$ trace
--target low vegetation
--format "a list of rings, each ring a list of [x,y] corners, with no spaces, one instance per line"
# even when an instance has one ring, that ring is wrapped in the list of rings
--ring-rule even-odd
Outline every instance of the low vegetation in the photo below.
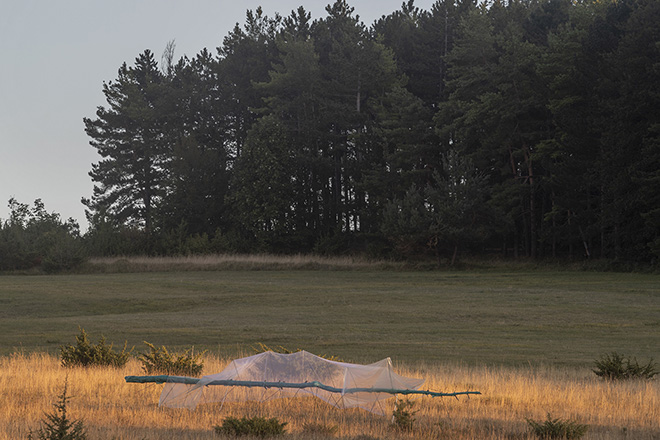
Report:
[[[63,367],[74,367],[78,366],[85,367],[99,367],[108,366],[118,368],[123,367],[129,359],[130,351],[127,351],[127,342],[120,352],[115,351],[112,344],[108,345],[104,336],[101,337],[96,345],[90,343],[87,333],[83,328],[80,328],[80,333],[76,338],[76,345],[65,345],[61,346],[61,362]]]
[[[611,380],[641,379],[646,380],[652,379],[658,374],[657,365],[651,358],[647,364],[641,364],[634,358],[615,352],[603,355],[599,360],[595,361],[596,368],[592,371],[598,376],[604,379]]]
[[[247,417],[238,418],[234,417],[228,417],[223,420],[222,426],[215,426],[215,433],[233,436],[272,437],[282,435],[286,432],[286,422],[281,422],[276,418],[254,417],[249,418]]]
[[[339,430],[339,425],[330,425],[319,423],[305,423],[302,427],[302,433],[312,436],[325,437],[332,437],[336,436]]]
[[[160,257],[134,256],[91,258],[81,270],[92,273],[120,273],[184,271],[253,270],[257,271],[268,270],[367,270],[404,269],[411,266],[401,262],[375,260],[352,256],[344,257],[300,254],[294,255],[250,254],[209,254],[205,255],[171,256]]]
[[[315,398],[301,396],[284,399],[268,399],[258,402],[201,405],[195,410],[158,408],[157,404],[163,385],[126,384],[122,377],[140,372],[141,363],[133,357],[123,368],[63,368],[56,356],[37,353],[28,355],[16,354],[0,357],[0,437],[4,439],[24,439],[41,426],[44,414],[51,409],[53,396],[59,394],[68,376],[67,394],[76,397],[67,401],[67,416],[72,420],[84,420],[87,437],[93,439],[150,440],[216,440],[221,437],[214,429],[222,420],[231,417],[237,419],[257,417],[274,418],[287,426],[286,438],[293,440],[317,440],[325,437],[310,425],[338,426],[335,437],[346,440],[360,438],[380,439],[427,440],[446,438],[457,440],[484,440],[531,439],[530,426],[526,420],[543,420],[549,412],[558,420],[576,420],[590,427],[583,439],[618,440],[625,438],[640,440],[656,440],[660,429],[660,381],[601,381],[588,369],[533,367],[517,368],[455,365],[442,363],[399,365],[396,370],[404,375],[427,378],[424,388],[448,391],[469,388],[481,391],[483,395],[466,398],[418,398],[414,400],[415,419],[413,431],[391,430],[391,413],[384,417],[356,409],[342,410],[334,408]],[[204,355],[205,374],[221,371],[231,359],[208,354]]]
[[[67,403],[70,398],[67,394],[67,384],[66,380],[62,392],[59,396],[58,402],[54,406],[56,411],[46,414],[41,427],[34,432],[30,431],[28,435],[28,440],[86,440],[86,436],[83,420],[71,420],[67,414]]]
[[[226,271],[246,270],[253,271],[294,270],[345,271],[429,271],[438,269],[438,258],[420,258],[412,260],[381,259],[355,255],[341,256],[306,254],[283,255],[263,253],[256,254],[215,253],[157,257],[142,255],[99,257],[89,258],[87,262],[78,268],[77,273],[124,273]],[[461,272],[471,270],[512,271],[521,272],[538,271],[623,272],[658,273],[658,267],[630,266],[606,260],[573,260],[569,261],[551,260],[534,260],[526,259],[512,260],[493,257],[467,257],[452,266],[451,271]],[[444,270],[449,269],[443,264],[449,262],[442,259]]]
[[[543,422],[538,422],[527,418],[527,422],[531,429],[531,432],[538,438],[545,440],[550,440],[554,439],[563,440],[577,440],[582,438],[586,433],[589,427],[572,420],[564,420],[557,418],[552,418],[550,414],[547,414],[547,419]]]
[[[204,365],[202,357],[205,352],[194,354],[194,347],[182,353],[171,353],[165,346],[157,347],[149,342],[143,341],[150,350],[137,356],[142,363],[143,369],[146,374],[184,375],[196,377],[201,374]]]
[[[407,400],[401,400],[396,403],[392,419],[392,427],[397,430],[406,431],[412,431],[415,420],[416,411],[413,410],[414,402]]]

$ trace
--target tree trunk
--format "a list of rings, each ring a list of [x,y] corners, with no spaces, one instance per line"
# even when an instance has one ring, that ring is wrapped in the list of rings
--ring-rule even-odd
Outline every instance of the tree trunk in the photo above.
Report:
[[[535,183],[531,153],[529,148],[526,144],[524,147],[524,155],[528,173],[528,183],[530,187],[529,195],[530,199],[529,201],[530,213],[529,235],[530,245],[530,256],[535,259],[537,256],[537,240],[536,217],[536,205],[535,200],[536,194],[535,187]]]
[[[452,254],[451,264],[449,264],[453,267],[455,263],[458,251],[458,244],[455,244],[454,247],[453,256]]]

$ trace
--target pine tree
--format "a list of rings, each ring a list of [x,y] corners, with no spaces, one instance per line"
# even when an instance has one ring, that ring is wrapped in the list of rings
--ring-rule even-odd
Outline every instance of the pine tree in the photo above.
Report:
[[[103,90],[108,106],[97,108],[96,119],[84,118],[85,131],[91,139],[90,143],[103,159],[93,165],[89,175],[95,183],[92,199],[82,200],[88,209],[88,218],[99,212],[104,212],[122,224],[141,229],[148,239],[151,235],[156,206],[164,196],[164,184],[168,162],[171,156],[169,150],[171,146],[163,112],[167,99],[162,86],[163,78],[151,51],[146,50],[136,58],[134,66],[128,67],[125,63],[119,68],[117,80],[104,83]]]
[[[234,189],[230,200],[235,213],[234,218],[244,231],[250,233],[260,250],[284,250],[276,247],[270,249],[263,247],[291,232],[294,216],[295,204],[292,199],[294,195],[292,165],[287,134],[273,117],[268,116],[260,119],[252,128],[244,145],[243,152],[235,164],[232,185]]]
[[[168,123],[173,134],[171,156],[168,166],[166,183],[167,193],[158,209],[158,226],[164,231],[171,231],[185,221],[188,234],[212,235],[218,228],[226,228],[228,216],[225,198],[229,190],[233,149],[232,119],[229,111],[231,98],[219,62],[205,48],[190,60],[184,58],[175,65],[167,79],[170,104],[174,110],[168,113]]]
[[[650,259],[652,250],[657,251],[657,243],[660,230],[658,183],[660,179],[660,116],[658,110],[660,103],[660,33],[660,2],[649,0],[630,0],[609,5],[608,14],[616,44],[615,50],[603,54],[606,67],[602,81],[602,94],[608,98],[602,103],[603,111],[602,120],[603,176],[603,219],[606,236],[606,255],[613,259],[631,260]]]
[[[320,66],[323,85],[321,95],[324,106],[321,121],[324,131],[321,148],[322,155],[332,160],[331,175],[322,188],[324,233],[356,231],[378,229],[374,224],[370,225],[369,219],[374,217],[369,200],[369,196],[361,185],[365,177],[365,173],[375,163],[382,161],[382,148],[373,132],[376,109],[375,103],[398,84],[396,66],[391,53],[380,43],[371,37],[367,29],[346,1],[339,0],[325,8],[329,16],[314,23],[312,31]]]
[[[28,437],[30,439],[35,438],[39,440],[85,440],[87,437],[85,430],[84,425],[82,420],[73,420],[68,417],[67,410],[67,404],[70,398],[67,394],[67,381],[65,385],[57,403],[52,406],[56,407],[54,412],[46,414],[46,420],[43,421],[43,426],[35,432],[36,438],[31,431]]]
[[[467,248],[472,244],[483,242],[489,232],[488,227],[491,221],[488,206],[485,202],[488,196],[487,185],[487,176],[475,168],[471,160],[461,156],[457,151],[451,150],[443,157],[443,165],[441,170],[436,170],[433,174],[433,178],[426,187],[424,192],[426,203],[429,205],[433,221],[429,228],[439,262],[443,250],[451,253],[450,264],[454,266],[460,250]]]
[[[266,115],[275,119],[285,133],[288,144],[279,150],[285,155],[280,159],[291,165],[290,172],[292,187],[288,200],[295,207],[291,221],[292,233],[301,239],[312,230],[317,230],[322,222],[321,217],[321,205],[319,194],[327,175],[332,168],[332,162],[322,154],[322,144],[325,134],[321,121],[321,110],[324,104],[321,95],[322,82],[318,57],[315,51],[314,44],[309,34],[309,15],[300,7],[296,14],[285,19],[285,27],[278,37],[277,44],[280,56],[269,73],[270,80],[256,85],[264,95],[265,106],[261,111]]]

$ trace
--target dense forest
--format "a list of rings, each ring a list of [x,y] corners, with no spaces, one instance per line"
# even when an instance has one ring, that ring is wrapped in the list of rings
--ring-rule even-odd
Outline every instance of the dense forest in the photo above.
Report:
[[[653,263],[660,254],[660,3],[656,0],[512,0],[508,1],[440,0],[424,11],[407,0],[400,9],[366,26],[346,0],[338,0],[326,8],[326,17],[313,18],[302,6],[287,16],[267,16],[260,8],[247,12],[245,23],[236,25],[215,52],[204,49],[194,56],[177,59],[175,41],[168,43],[159,59],[150,49],[119,67],[117,78],[102,84],[106,102],[83,126],[100,158],[89,173],[95,184],[92,198],[83,200],[90,228],[81,237],[78,226],[47,213],[40,202],[33,209],[12,199],[12,217],[2,224],[0,253],[15,252],[45,227],[82,246],[86,255],[150,254],[157,255],[228,252],[358,254],[387,258],[435,258],[452,263],[460,255],[497,255],[510,258],[599,259]]]

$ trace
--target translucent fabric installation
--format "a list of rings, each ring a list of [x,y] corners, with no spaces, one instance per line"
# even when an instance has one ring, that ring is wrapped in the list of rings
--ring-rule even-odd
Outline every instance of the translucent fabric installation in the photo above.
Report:
[[[390,358],[368,365],[353,364],[328,360],[304,351],[288,354],[281,354],[268,351],[256,355],[234,360],[220,373],[202,377],[196,384],[166,383],[161,394],[159,406],[194,409],[198,404],[253,400],[262,401],[274,398],[310,395],[317,397],[339,408],[350,408],[357,407],[379,414],[385,414],[385,409],[381,403],[394,397],[392,393],[369,391],[375,389],[417,390],[424,383],[423,379],[409,378],[394,373]],[[222,381],[242,381],[249,386],[221,385]],[[299,385],[299,387],[275,387],[274,382]],[[268,382],[267,386],[254,386],[254,382]],[[307,386],[312,382],[316,386]]]

